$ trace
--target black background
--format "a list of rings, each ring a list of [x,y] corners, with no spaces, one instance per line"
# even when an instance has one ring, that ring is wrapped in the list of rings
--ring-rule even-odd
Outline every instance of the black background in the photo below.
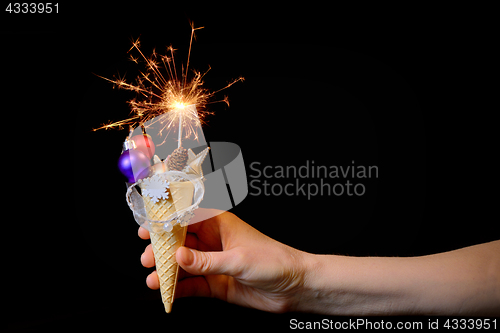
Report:
[[[60,6],[60,14],[2,14],[2,67],[5,125],[30,142],[23,151],[8,146],[31,178],[24,179],[32,191],[17,189],[26,206],[20,209],[21,217],[6,225],[4,271],[10,329],[27,329],[80,327],[112,330],[134,326],[144,329],[183,327],[189,329],[219,328],[223,331],[245,327],[287,329],[289,319],[320,320],[324,317],[305,314],[276,315],[230,305],[214,299],[177,299],[171,315],[165,315],[158,291],[148,290],[144,279],[151,270],[141,266],[139,258],[148,243],[137,237],[137,226],[125,202],[125,181],[115,167],[126,131],[91,131],[106,121],[124,119],[129,111],[126,102],[133,94],[112,88],[112,84],[92,74],[111,78],[118,73],[130,79],[136,76],[139,67],[127,59],[132,38],[140,37],[144,54],[150,54],[153,48],[162,53],[168,44],[177,48],[176,61],[185,63],[190,35],[189,21],[206,28],[197,31],[189,67],[201,71],[212,68],[205,78],[205,87],[215,91],[240,75],[246,78],[215,97],[229,96],[230,108],[221,103],[208,106],[214,112],[204,130],[207,141],[227,141],[240,145],[248,176],[256,174],[248,168],[254,160],[264,165],[303,165],[308,159],[318,165],[378,165],[380,178],[363,181],[367,193],[361,197],[315,196],[308,201],[304,196],[249,196],[231,211],[260,231],[288,245],[313,253],[383,256],[425,255],[498,239],[498,216],[494,211],[496,164],[494,87],[489,82],[498,74],[493,61],[497,55],[490,46],[488,19],[473,24],[468,19],[450,19],[449,10],[392,8],[333,8],[325,3],[325,8],[311,6],[283,9],[232,7],[180,8],[170,5]]]

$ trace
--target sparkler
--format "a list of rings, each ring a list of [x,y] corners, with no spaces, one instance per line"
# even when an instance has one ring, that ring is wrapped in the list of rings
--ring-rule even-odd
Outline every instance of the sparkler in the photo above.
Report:
[[[134,40],[128,53],[135,49],[139,53],[146,66],[146,70],[140,72],[135,84],[127,83],[124,78],[109,79],[98,75],[97,76],[113,83],[119,89],[135,91],[139,97],[128,101],[132,114],[130,118],[106,124],[93,130],[116,128],[120,129],[128,125],[130,130],[139,126],[148,127],[157,122],[161,125],[159,132],[160,136],[164,130],[168,132],[178,124],[178,145],[181,146],[182,137],[184,133],[184,138],[188,138],[192,135],[197,139],[197,128],[201,126],[205,116],[210,113],[204,108],[214,94],[229,87],[239,81],[244,81],[243,77],[238,78],[219,90],[211,92],[202,87],[203,83],[202,79],[206,75],[210,68],[204,73],[193,71],[193,77],[188,81],[188,74],[192,43],[195,31],[204,27],[195,28],[191,23],[191,35],[186,68],[182,67],[180,80],[177,74],[174,57],[174,48],[170,45],[166,51],[171,55],[158,55],[154,50],[150,58],[146,57],[140,49],[140,39]],[[140,58],[131,55],[131,60],[138,64]],[[227,97],[223,99],[209,103],[224,102],[229,105]]]

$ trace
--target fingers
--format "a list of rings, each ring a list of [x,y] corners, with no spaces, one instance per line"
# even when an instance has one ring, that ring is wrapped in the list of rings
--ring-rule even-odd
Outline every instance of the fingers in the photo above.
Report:
[[[222,210],[212,209],[200,208],[199,208],[194,211],[194,216],[192,217],[190,226],[192,226],[193,231],[189,230],[187,231],[193,232],[197,232],[194,230],[196,230],[198,222],[204,221],[208,222],[211,220],[215,220],[219,217],[218,216],[225,212]]]
[[[144,267],[150,268],[155,266],[155,262],[154,255],[152,250],[152,246],[153,245],[149,244],[143,253],[140,258],[141,262]],[[146,283],[150,289],[158,289],[159,287],[158,277],[155,269],[155,271],[148,275],[146,279]],[[186,278],[194,276],[181,268],[178,273],[179,274],[178,279],[180,280]]]
[[[210,297],[211,295],[210,288],[208,283],[205,277],[197,276],[199,277],[194,277],[183,279],[178,282],[176,287],[175,298],[190,297]]]
[[[140,258],[141,263],[144,267],[149,268],[155,266],[155,261],[151,243],[145,249]],[[188,234],[186,240],[185,244],[189,247],[196,248],[197,244],[197,240],[195,236]]]
[[[147,286],[151,289],[156,290],[160,288],[158,275],[157,274],[156,270],[147,276],[146,281]]]
[[[238,264],[230,251],[212,252],[202,252],[184,247],[180,247],[176,252],[176,259],[180,266],[187,272],[194,275],[212,275],[221,274],[233,276],[239,274]]]
[[[176,287],[175,298],[190,297],[213,297],[226,300],[227,294],[227,286],[229,277],[221,275],[217,276],[210,276],[206,277],[202,276],[194,276],[181,269],[179,272],[179,280]],[[156,270],[147,276],[146,281],[147,286],[151,289],[156,290],[160,288],[158,276]],[[210,278],[210,284],[208,281]]]
[[[154,256],[151,243],[145,249],[140,259],[143,266],[149,268],[154,266],[155,264]]]
[[[185,246],[190,248],[199,249],[198,245],[199,241],[197,237],[193,234],[188,232],[186,235],[185,243],[184,247]]]
[[[230,277],[223,275],[214,275],[210,276],[199,276],[186,278],[178,282],[176,288],[175,298],[190,297],[212,297],[227,301],[227,288]]]
[[[142,227],[139,227],[138,234],[141,239],[145,239],[145,240],[150,238],[149,231]]]

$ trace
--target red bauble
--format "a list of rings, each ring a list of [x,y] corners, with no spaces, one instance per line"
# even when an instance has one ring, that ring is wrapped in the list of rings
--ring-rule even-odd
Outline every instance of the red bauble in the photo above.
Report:
[[[144,134],[138,134],[140,135],[133,136],[131,139],[135,142],[136,148],[137,149],[141,151],[147,156],[148,156],[150,160],[154,155],[155,151],[155,146],[152,139],[150,135]]]

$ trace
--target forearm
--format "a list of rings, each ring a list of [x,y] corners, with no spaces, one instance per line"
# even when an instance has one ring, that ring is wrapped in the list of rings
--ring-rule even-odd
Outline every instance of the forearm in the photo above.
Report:
[[[306,255],[304,286],[295,310],[339,315],[390,315],[403,314],[494,315],[500,313],[500,241],[498,241],[429,256],[401,258],[389,257],[352,257],[329,255]]]

